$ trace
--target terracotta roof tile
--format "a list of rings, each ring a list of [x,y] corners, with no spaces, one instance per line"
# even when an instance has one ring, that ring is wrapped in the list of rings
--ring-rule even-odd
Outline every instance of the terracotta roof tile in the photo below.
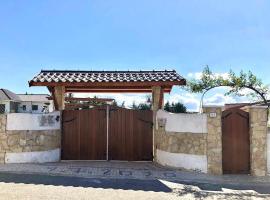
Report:
[[[32,83],[37,83],[41,82],[48,83],[73,82],[178,82],[186,80],[178,74],[175,70],[155,71],[72,71],[50,70],[43,70],[29,82]]]

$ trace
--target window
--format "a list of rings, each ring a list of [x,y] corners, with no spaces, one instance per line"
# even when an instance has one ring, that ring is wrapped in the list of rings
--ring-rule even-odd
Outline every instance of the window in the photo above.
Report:
[[[5,104],[0,104],[0,114],[6,113],[5,112]]]
[[[26,111],[26,105],[23,105],[22,108],[23,111]]]
[[[10,113],[17,113],[18,111],[19,103],[17,102],[12,102],[11,100],[10,105]]]
[[[32,109],[33,111],[37,111],[38,109],[38,105],[32,105]]]

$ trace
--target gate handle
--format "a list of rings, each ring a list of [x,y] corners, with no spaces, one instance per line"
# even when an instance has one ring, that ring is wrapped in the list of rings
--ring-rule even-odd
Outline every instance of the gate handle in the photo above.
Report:
[[[153,122],[144,120],[139,118],[140,121],[151,124],[151,126],[153,126]]]
[[[73,118],[69,120],[63,121],[63,123],[68,123],[73,121],[77,119],[75,118],[77,117]]]

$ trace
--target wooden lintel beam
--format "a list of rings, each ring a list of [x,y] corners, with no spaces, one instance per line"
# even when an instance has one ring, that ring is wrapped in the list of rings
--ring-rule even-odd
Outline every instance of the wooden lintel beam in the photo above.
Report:
[[[65,97],[65,101],[89,101],[104,102],[110,102],[114,101],[114,99],[108,98],[83,98],[69,97]],[[50,100],[54,99],[52,97],[48,97],[49,101]]]
[[[97,90],[93,89],[77,90],[67,89],[66,92],[79,93],[150,93],[153,91],[151,90],[116,90],[118,89],[114,90]],[[169,89],[164,89],[164,93],[170,93],[171,90]]]
[[[77,106],[94,106],[98,104],[92,103],[65,103],[65,106],[75,107],[74,106],[76,107]]]
[[[67,97],[66,96],[65,101],[88,101],[103,102],[111,102],[115,100],[111,98],[81,98],[71,97]]]

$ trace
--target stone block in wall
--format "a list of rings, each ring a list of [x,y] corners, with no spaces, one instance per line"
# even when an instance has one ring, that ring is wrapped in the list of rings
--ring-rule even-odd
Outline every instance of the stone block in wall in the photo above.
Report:
[[[3,133],[5,133],[6,129],[6,117],[7,119],[6,115],[2,114],[0,114],[0,134]]]
[[[206,112],[207,114],[207,128],[208,132],[207,137],[207,152],[208,172],[211,174],[221,174],[223,173],[222,166],[222,124],[221,120],[222,114],[222,109],[219,107],[206,107],[203,109],[205,114]],[[215,113],[214,115],[210,116],[210,113]]]
[[[6,141],[5,151],[8,152],[22,152],[41,151],[45,151],[53,149],[59,148],[61,143],[60,138],[60,130],[36,130],[30,131],[24,130],[20,131],[16,130],[16,131],[12,130],[14,131],[7,131],[6,138],[4,141]]]
[[[8,134],[7,142],[8,146],[12,148],[12,147],[16,146],[20,146],[20,134],[10,134],[9,136]]]
[[[206,155],[206,142],[207,134],[201,133],[202,134],[194,133],[183,133],[169,132],[165,132],[165,130],[158,130],[156,133],[156,147],[161,150],[172,153],[182,153],[198,155]]]
[[[5,153],[1,153],[0,151],[0,164],[6,163],[5,162]]]
[[[250,158],[251,170],[251,174],[255,176],[265,176],[267,173],[267,130],[268,132],[267,123],[267,107],[261,106],[262,107],[255,106],[253,106],[249,108],[250,118]]]

